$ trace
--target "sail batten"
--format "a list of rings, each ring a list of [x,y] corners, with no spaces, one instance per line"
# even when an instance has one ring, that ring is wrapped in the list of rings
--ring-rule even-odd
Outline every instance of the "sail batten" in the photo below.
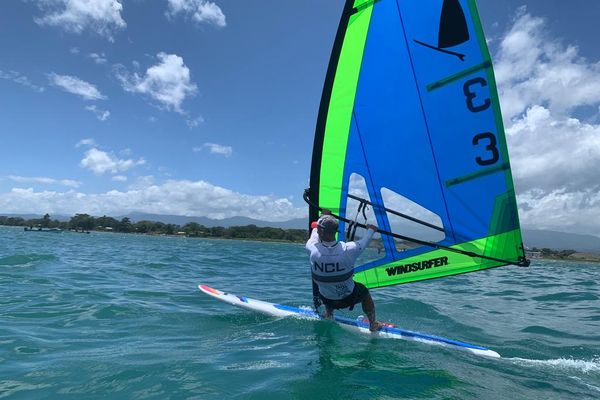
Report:
[[[427,90],[430,91],[437,89],[445,85],[465,77],[479,71],[483,69],[489,68],[493,65],[490,60],[487,60],[482,63],[468,68],[464,70],[447,77],[441,79],[426,86]]]
[[[320,209],[328,209],[341,218],[339,238],[345,240],[347,234],[362,233],[355,228],[369,223],[390,234],[378,235],[357,268],[355,278],[370,287],[379,287],[476,271],[508,264],[525,264],[510,164],[492,66],[474,0],[432,0],[426,4],[395,0],[351,0],[346,3],[332,54],[318,120],[314,146],[310,188],[310,218],[314,221]]]

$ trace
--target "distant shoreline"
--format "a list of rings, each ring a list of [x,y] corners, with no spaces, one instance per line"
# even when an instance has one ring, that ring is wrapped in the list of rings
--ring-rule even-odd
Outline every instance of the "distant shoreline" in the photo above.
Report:
[[[248,240],[254,240],[266,242],[281,242],[300,243],[306,241],[307,237],[306,229],[286,229],[270,227],[260,227],[253,224],[241,226],[213,226],[209,227],[193,222],[187,223],[183,226],[176,224],[166,224],[161,222],[146,220],[132,222],[127,216],[119,220],[108,216],[96,217],[86,214],[77,214],[68,221],[52,220],[49,214],[45,214],[42,218],[26,219],[19,217],[9,217],[0,215],[0,225],[24,227],[25,230],[38,231],[60,230],[65,231],[73,230],[82,233],[86,233],[90,231],[113,233],[129,233],[155,235],[195,237],[208,238],[226,238]]]
[[[0,216],[0,225],[33,229],[37,227],[46,230],[53,228],[61,229],[65,232],[87,233],[91,232],[106,233],[122,233],[152,236],[186,237],[191,238],[228,239],[272,243],[293,243],[300,244],[305,243],[308,238],[307,229],[286,229],[270,227],[260,227],[254,224],[228,227],[218,226],[209,227],[191,222],[182,226],[175,224],[166,224],[161,222],[145,220],[132,222],[126,216],[120,220],[110,217],[94,217],[87,214],[77,214],[68,222],[51,219],[50,215],[46,214],[42,218],[26,219],[19,217]],[[547,260],[600,263],[600,254],[569,249],[562,250],[532,247],[526,249],[526,257],[531,260]]]
[[[592,263],[596,264],[600,263],[600,255],[585,253],[574,253],[577,254],[586,254],[586,257],[577,258],[569,257],[565,258],[551,257],[540,257],[529,259],[532,261],[538,260],[549,261],[553,261],[576,262],[581,262]]]
[[[308,238],[305,240],[293,241],[280,239],[258,238],[228,237],[206,236],[193,236],[173,234],[160,234],[150,233],[128,232],[114,232],[106,231],[94,230],[90,231],[98,234],[120,234],[141,236],[156,237],[166,237],[188,239],[197,239],[220,240],[230,240],[247,241],[263,243],[276,243],[299,244],[303,244]],[[69,231],[72,233],[76,233],[77,232]]]
[[[199,235],[179,234],[144,232],[132,232],[114,231],[94,229],[86,230],[82,231],[73,229],[62,229],[62,233],[71,234],[88,234],[92,233],[99,234],[119,234],[154,237],[167,237],[193,239],[227,240],[233,240],[248,241],[266,243],[280,243],[301,244],[305,243],[308,238],[308,234],[306,234],[306,238],[299,238],[293,235],[288,239],[262,237],[243,237]],[[18,225],[0,225],[1,226],[22,231],[36,233],[46,233],[47,230],[30,229],[26,227]],[[297,234],[299,230],[283,230],[286,231],[293,231]],[[226,230],[230,228],[222,228]]]
[[[98,234],[121,234],[142,236],[155,237],[165,237],[191,239],[226,240],[235,240],[262,243],[269,243],[294,244],[301,245],[305,243],[305,239],[292,241],[280,239],[258,238],[232,237],[198,236],[193,236],[177,234],[153,233],[127,232],[114,232],[102,230],[92,230],[91,232]],[[594,264],[600,264],[600,255],[591,253],[575,252],[566,257],[550,256],[541,256],[528,258],[533,262],[538,261],[557,261],[575,263],[580,263],[582,262]],[[20,226],[16,226],[2,225],[6,227],[16,229],[23,228]],[[83,233],[72,230],[65,230],[64,233]],[[551,250],[554,252],[558,252],[558,250]]]

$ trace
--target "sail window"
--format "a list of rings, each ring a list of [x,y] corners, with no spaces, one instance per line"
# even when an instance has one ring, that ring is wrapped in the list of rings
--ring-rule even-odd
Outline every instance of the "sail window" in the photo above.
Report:
[[[348,191],[349,197],[347,198],[346,211],[345,215],[347,219],[363,224],[367,224],[378,225],[373,206],[356,199],[359,198],[371,202],[366,183],[364,177],[356,173],[352,173],[349,179]],[[357,261],[356,265],[362,265],[385,257],[385,249],[379,233],[375,233],[367,249],[361,255]],[[364,236],[367,231],[363,228],[354,228],[351,224],[345,223],[345,241],[358,240]]]
[[[445,239],[445,234],[441,219],[438,215],[405,197],[387,188],[382,188],[381,192],[387,216],[392,232],[405,236],[428,242],[439,242]],[[421,244],[399,239],[394,239],[396,250],[402,251],[423,246]]]

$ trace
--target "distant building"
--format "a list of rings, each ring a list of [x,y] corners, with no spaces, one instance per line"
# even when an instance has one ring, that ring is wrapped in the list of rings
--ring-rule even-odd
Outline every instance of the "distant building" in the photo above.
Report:
[[[542,252],[540,251],[526,250],[525,252],[526,258],[533,259],[537,259],[542,258]]]

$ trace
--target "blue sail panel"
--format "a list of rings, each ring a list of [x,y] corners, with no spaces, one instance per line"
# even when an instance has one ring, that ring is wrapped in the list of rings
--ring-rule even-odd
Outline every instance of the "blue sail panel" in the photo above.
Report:
[[[474,0],[431,0],[427,2],[391,0],[347,2],[338,34],[328,82],[325,88],[313,154],[311,188],[320,207],[333,208],[341,216],[339,238],[352,240],[352,220],[361,217],[387,233],[378,238],[377,252],[357,266],[358,279],[374,287],[438,277],[520,262],[523,254],[514,189],[491,62],[477,13]],[[337,168],[343,169],[341,176],[332,172]]]

